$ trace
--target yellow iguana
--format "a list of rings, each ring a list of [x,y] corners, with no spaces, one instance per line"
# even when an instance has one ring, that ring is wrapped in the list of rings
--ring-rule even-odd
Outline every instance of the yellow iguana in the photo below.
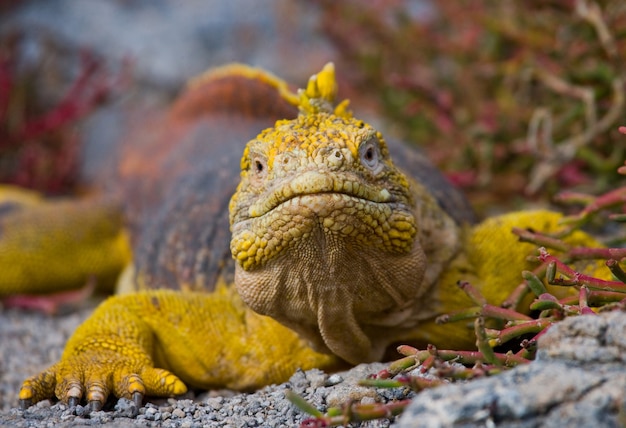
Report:
[[[329,368],[382,359],[387,348],[397,342],[430,343],[447,347],[473,347],[473,334],[464,324],[436,325],[433,317],[472,304],[455,283],[462,279],[472,281],[493,303],[499,303],[517,284],[531,245],[517,243],[510,230],[513,226],[549,230],[558,228],[559,215],[545,211],[508,214],[471,227],[472,213],[464,199],[417,152],[386,139],[378,130],[349,113],[346,101],[335,105],[336,86],[332,64],[310,79],[306,88],[294,94],[283,81],[258,69],[235,65],[212,71],[193,82],[168,113],[130,138],[133,147],[120,155],[118,197],[125,201],[134,255],[133,268],[127,270],[120,281],[136,290],[107,299],[69,340],[61,360],[42,373],[25,380],[19,396],[22,407],[54,396],[73,405],[84,399],[94,409],[100,409],[110,394],[141,401],[145,395],[166,396],[183,394],[188,387],[247,389],[285,380],[298,368]],[[90,275],[104,276],[117,272],[129,257],[129,245],[111,202],[77,204],[20,200],[19,193],[6,203],[2,221],[13,221],[10,231],[3,222],[0,255],[2,270],[16,274],[0,279],[0,291],[38,291],[52,280],[58,286],[77,286]],[[59,258],[54,249],[58,245],[77,250],[60,262],[66,269],[48,274]],[[576,232],[569,240],[589,244],[592,239]],[[25,248],[40,259],[18,261]],[[66,220],[47,220],[55,210]],[[235,166],[243,151],[239,171]]]

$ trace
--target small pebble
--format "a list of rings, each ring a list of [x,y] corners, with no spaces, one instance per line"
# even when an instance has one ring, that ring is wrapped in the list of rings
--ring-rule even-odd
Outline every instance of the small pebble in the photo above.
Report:
[[[325,386],[333,386],[343,382],[343,378],[340,375],[336,374],[332,374],[326,379]]]
[[[375,398],[371,397],[363,397],[361,400],[361,404],[365,405],[369,405],[374,404],[377,402]]]
[[[36,405],[36,407],[41,408],[50,408],[51,406],[52,405],[50,400],[45,400],[38,402]]]
[[[177,408],[173,410],[172,415],[173,417],[178,418],[183,418],[185,417],[185,413],[182,409],[178,408]]]

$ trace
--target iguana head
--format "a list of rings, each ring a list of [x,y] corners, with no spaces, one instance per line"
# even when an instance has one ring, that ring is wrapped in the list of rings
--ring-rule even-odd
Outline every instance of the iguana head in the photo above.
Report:
[[[346,102],[333,106],[336,89],[333,65],[327,65],[295,99],[301,112],[296,119],[279,121],[247,144],[241,163],[241,181],[230,203],[231,232],[231,251],[237,263],[235,281],[243,300],[258,313],[271,316],[309,339],[319,349],[328,350],[353,363],[381,358],[382,350],[375,347],[369,337],[371,331],[400,324],[410,311],[409,307],[421,293],[425,264],[425,255],[416,237],[418,225],[414,216],[414,201],[407,178],[393,165],[382,134],[366,123],[353,117],[346,109]]]

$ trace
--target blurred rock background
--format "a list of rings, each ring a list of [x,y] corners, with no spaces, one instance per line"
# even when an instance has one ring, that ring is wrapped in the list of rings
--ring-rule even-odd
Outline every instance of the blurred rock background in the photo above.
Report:
[[[317,33],[319,13],[315,6],[306,2],[292,2],[285,0],[258,2],[247,0],[220,1],[216,0],[190,0],[182,2],[167,0],[44,0],[14,1],[6,2],[1,24],[3,34],[17,30],[29,34],[29,55],[35,55],[38,49],[34,40],[48,37],[63,45],[65,50],[88,49],[114,65],[126,58],[132,59],[135,80],[139,85],[170,93],[177,91],[186,80],[210,67],[233,61],[244,62],[266,68],[292,79],[299,78],[309,73],[309,68],[315,60],[322,61],[330,54],[330,46]]]

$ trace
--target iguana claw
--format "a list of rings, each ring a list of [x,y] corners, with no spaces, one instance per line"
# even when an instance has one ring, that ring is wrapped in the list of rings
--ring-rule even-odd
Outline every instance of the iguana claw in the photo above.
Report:
[[[140,392],[137,391],[132,394],[132,400],[137,407],[138,408],[140,408],[141,407],[143,403],[143,399],[144,395]]]
[[[33,402],[32,400],[28,399],[20,399],[18,402],[19,407],[21,410],[25,410],[32,406]]]
[[[98,411],[102,410],[103,406],[103,404],[101,401],[97,400],[93,400],[89,402],[89,406],[88,411],[89,409],[89,413]]]

